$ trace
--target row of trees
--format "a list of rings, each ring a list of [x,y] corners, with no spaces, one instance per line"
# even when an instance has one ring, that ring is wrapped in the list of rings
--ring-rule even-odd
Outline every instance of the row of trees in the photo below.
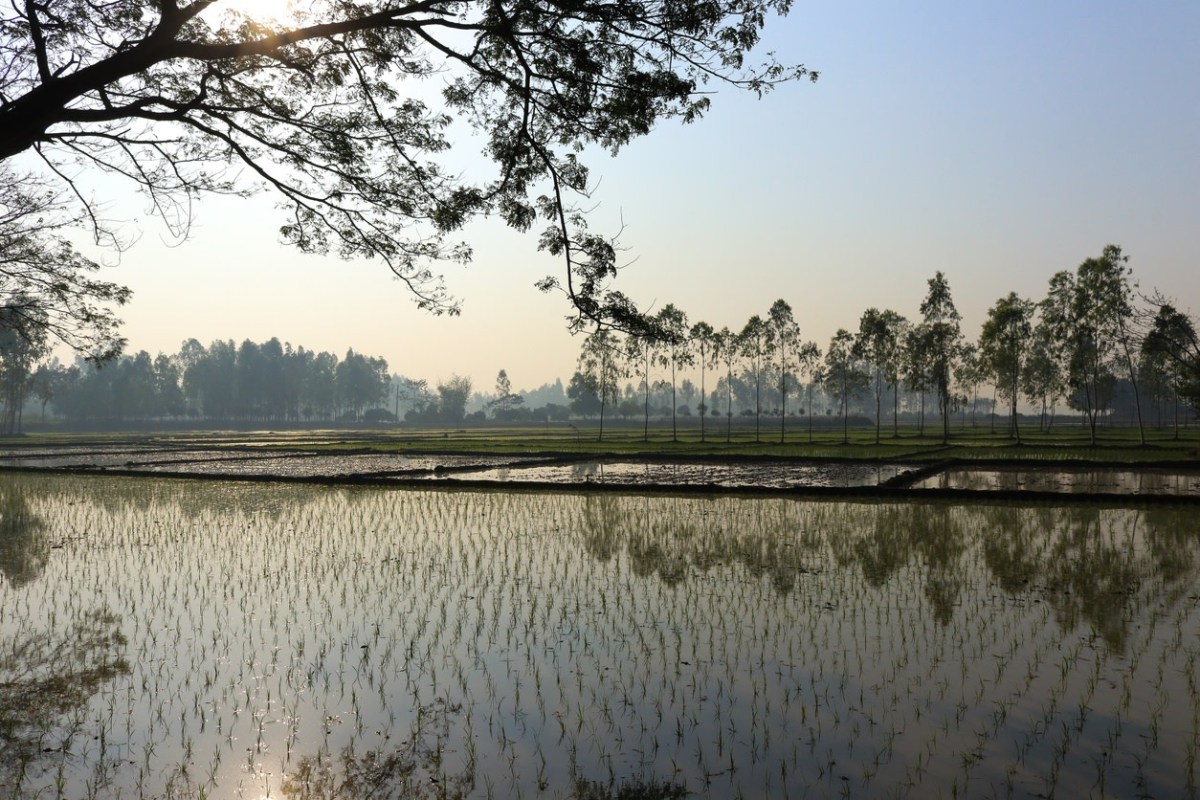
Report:
[[[186,341],[177,354],[152,357],[145,351],[100,364],[79,360],[70,367],[51,361],[30,370],[28,361],[17,361],[9,356],[12,351],[0,349],[0,373],[4,379],[6,433],[15,432],[26,395],[40,401],[43,414],[49,404],[57,415],[74,422],[103,421],[140,421],[176,418],[219,420],[275,421],[326,420],[342,417],[357,419],[387,400],[391,384],[387,361],[349,350],[344,357],[285,344],[274,338],[262,343],[214,340],[207,348],[195,339]]]
[[[1036,302],[1011,293],[993,304],[976,342],[967,341],[944,273],[931,277],[916,322],[891,309],[863,311],[855,330],[838,329],[824,349],[802,338],[790,304],[781,299],[737,330],[692,322],[674,305],[665,306],[637,334],[620,334],[606,327],[584,338],[577,371],[566,391],[577,414],[599,417],[601,437],[606,417],[641,415],[647,437],[650,417],[669,414],[677,438],[679,413],[690,413],[691,398],[697,395],[701,438],[708,437],[708,418],[725,411],[725,438],[729,439],[735,406],[754,417],[755,436],[761,440],[763,415],[778,416],[780,441],[797,407],[811,422],[815,396],[847,424],[852,407],[874,416],[878,441],[888,402],[896,436],[901,409],[916,416],[923,432],[927,400],[935,401],[944,438],[949,438],[951,410],[990,405],[979,397],[981,386],[1006,403],[1011,434],[1020,439],[1020,402],[1039,410],[1039,424],[1049,425],[1061,400],[1081,413],[1092,436],[1121,386],[1129,393],[1140,426],[1143,400],[1200,407],[1200,351],[1192,319],[1161,299],[1139,298],[1127,259],[1118,246],[1108,246],[1100,256],[1052,276],[1046,296]],[[340,419],[382,421],[398,417],[403,399],[407,422],[453,424],[469,419],[529,422],[567,418],[559,383],[540,409],[533,409],[501,369],[493,395],[474,395],[470,379],[456,375],[437,385],[389,374],[386,361],[349,350],[343,358],[271,340],[261,343],[216,341],[206,348],[192,338],[174,355],[152,357],[144,351],[101,365],[80,359],[74,366],[37,362],[46,355],[42,340],[0,328],[0,379],[4,430],[13,433],[30,398],[71,422],[188,419],[296,422]]]
[[[601,328],[583,342],[573,387],[577,396],[588,394],[597,404],[602,437],[605,416],[621,398],[620,383],[632,377],[642,389],[647,436],[652,388],[657,381],[670,387],[672,426],[676,432],[675,390],[681,370],[700,380],[701,439],[706,436],[704,418],[723,400],[717,393],[710,397],[705,387],[715,372],[724,395],[727,438],[730,430],[735,386],[752,387],[756,438],[761,438],[764,387],[773,388],[781,442],[786,434],[789,393],[805,398],[811,426],[813,389],[818,386],[836,403],[845,425],[852,402],[866,400],[873,406],[877,442],[881,434],[884,399],[891,397],[894,436],[898,433],[901,400],[918,418],[923,432],[927,397],[936,398],[943,440],[949,437],[952,409],[979,406],[979,388],[990,386],[994,395],[1007,402],[1011,436],[1021,439],[1019,404],[1024,400],[1039,411],[1039,425],[1051,425],[1058,401],[1082,413],[1094,443],[1098,421],[1110,408],[1120,382],[1130,387],[1143,442],[1142,406],[1147,395],[1156,401],[1200,408],[1200,351],[1193,321],[1162,298],[1139,297],[1126,254],[1111,244],[1098,256],[1052,276],[1045,298],[1035,301],[1011,293],[994,303],[975,342],[966,339],[947,278],[941,271],[930,279],[915,322],[892,309],[869,308],[860,316],[856,330],[839,328],[824,349],[802,338],[790,304],[780,298],[764,316],[754,315],[737,331],[703,322],[689,324],[685,313],[671,304],[661,309],[647,330],[623,335]]]
[[[194,338],[184,342],[177,354],[151,356],[147,351],[94,363],[80,358],[70,367],[53,360],[34,363],[41,353],[27,346],[29,340],[0,330],[0,398],[5,434],[18,432],[26,407],[32,402],[44,422],[48,410],[70,423],[120,423],[179,420],[291,423],[341,421],[394,422],[404,409],[406,422],[453,425],[471,419],[538,421],[567,418],[562,384],[548,385],[530,394],[545,399],[542,408],[526,409],[524,396],[513,391],[505,370],[500,371],[495,396],[474,395],[471,379],[456,374],[432,387],[427,381],[389,374],[387,361],[350,350],[342,358],[271,339],[265,342],[218,340],[206,347]]]

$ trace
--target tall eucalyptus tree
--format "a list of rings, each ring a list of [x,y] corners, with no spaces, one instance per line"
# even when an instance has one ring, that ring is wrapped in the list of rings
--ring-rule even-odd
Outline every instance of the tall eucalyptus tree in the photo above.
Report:
[[[825,382],[834,396],[838,399],[843,419],[843,443],[848,443],[848,410],[850,397],[861,387],[865,375],[855,354],[854,337],[847,329],[839,329],[831,339],[829,347],[825,354],[824,367]]]
[[[578,370],[593,389],[600,401],[600,414],[598,441],[602,441],[603,435],[606,409],[616,400],[619,392],[619,381],[625,376],[622,344],[618,335],[608,328],[599,328],[585,338],[579,359]]]
[[[718,334],[708,322],[698,321],[692,325],[690,332],[690,338],[697,362],[700,368],[700,430],[702,443],[706,441],[706,417],[708,413],[708,396],[706,388],[706,373],[709,368],[717,366],[719,355],[717,338]]]
[[[769,310],[766,322],[768,335],[774,352],[778,357],[781,404],[780,444],[784,443],[786,431],[788,376],[792,357],[799,344],[800,334],[799,325],[795,322],[792,307],[781,298],[774,302]]]
[[[803,375],[808,377],[807,386],[807,406],[805,412],[808,424],[808,438],[810,445],[813,440],[813,422],[812,393],[821,361],[822,353],[818,345],[814,342],[808,341],[800,345],[796,351],[797,376]]]
[[[885,385],[891,385],[894,393],[899,380],[901,340],[903,318],[894,311],[869,308],[862,315],[854,345],[856,356],[866,363],[871,372],[875,402],[876,434],[876,444],[880,442],[882,396]],[[893,414],[895,426],[896,410]]]
[[[1100,347],[1114,358],[1122,361],[1133,392],[1141,445],[1146,443],[1142,414],[1136,355],[1140,349],[1140,333],[1137,329],[1134,301],[1134,284],[1128,258],[1119,246],[1110,244],[1103,249],[1101,256],[1087,259],[1077,268],[1077,288],[1088,306],[1086,312],[1095,319],[1095,327],[1101,339]]]
[[[943,273],[939,271],[928,282],[928,292],[920,307],[926,336],[926,362],[933,387],[937,390],[943,425],[942,438],[947,443],[950,437],[951,381],[953,366],[959,355],[962,339],[960,324],[961,317],[952,300],[949,284]]]
[[[734,367],[738,365],[743,349],[739,334],[735,334],[727,327],[723,327],[714,337],[714,358],[724,364],[726,368],[726,443],[731,443],[731,431],[733,414],[732,409],[732,387]]]
[[[738,336],[742,349],[742,355],[749,360],[755,387],[755,442],[761,442],[761,388],[763,368],[763,360],[769,353],[769,346],[766,322],[759,315],[753,315],[747,322]]]
[[[1034,303],[1019,297],[1014,291],[1000,299],[990,308],[979,339],[979,350],[981,363],[995,381],[999,394],[1009,402],[1009,431],[1019,444],[1021,440],[1017,408],[1023,378],[1029,355],[1029,345],[1033,331]]]
[[[670,369],[672,432],[672,441],[678,441],[677,420],[678,405],[677,401],[676,382],[678,370],[693,363],[694,359],[690,346],[689,331],[686,313],[671,304],[667,304],[656,315],[655,322],[658,329],[661,345],[659,353],[660,364]]]

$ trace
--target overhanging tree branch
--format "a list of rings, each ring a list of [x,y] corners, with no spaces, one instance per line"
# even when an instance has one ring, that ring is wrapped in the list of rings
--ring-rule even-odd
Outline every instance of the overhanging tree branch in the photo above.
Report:
[[[762,67],[745,68],[769,15],[788,13],[790,0],[410,0],[363,0],[353,3],[313,0],[286,23],[251,19],[223,9],[221,0],[160,0],[156,3],[20,0],[0,12],[0,163],[32,149],[73,201],[67,217],[88,222],[98,236],[108,229],[77,181],[81,166],[119,175],[140,186],[177,236],[186,236],[194,198],[208,192],[245,193],[261,186],[275,192],[290,211],[281,237],[304,251],[381,259],[414,294],[419,305],[441,314],[459,309],[431,265],[470,258],[470,249],[449,239],[472,217],[496,214],[517,230],[527,230],[539,216],[552,225],[540,244],[562,260],[564,293],[573,305],[571,327],[646,324],[630,299],[609,287],[617,271],[613,240],[587,232],[585,216],[572,199],[588,196],[588,172],[579,155],[591,145],[615,152],[665,119],[696,120],[708,109],[714,83],[762,94],[783,81],[817,77],[802,66],[785,66],[768,54]],[[495,174],[463,177],[445,167],[449,127],[456,116],[482,135]],[[447,79],[439,101],[411,82],[441,72]],[[245,168],[252,182],[228,178],[232,167]],[[542,288],[560,286],[553,277]]]

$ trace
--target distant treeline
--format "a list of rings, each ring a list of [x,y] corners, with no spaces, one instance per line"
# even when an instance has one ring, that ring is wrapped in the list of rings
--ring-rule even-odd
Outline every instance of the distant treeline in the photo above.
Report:
[[[386,360],[348,350],[344,357],[293,346],[273,338],[263,343],[214,340],[207,348],[195,339],[186,341],[177,354],[152,356],[144,350],[98,366],[81,360],[68,367],[55,361],[40,365],[24,381],[24,395],[69,422],[129,422],[181,419],[224,421],[291,422],[361,419],[374,409],[377,415],[388,413],[380,407],[387,400],[391,383]],[[4,375],[11,387],[15,375]]]
[[[452,424],[489,419],[516,422],[565,420],[569,412],[561,380],[522,394],[514,394],[505,378],[502,395],[474,394],[470,379],[456,375],[432,387],[426,381],[390,374],[386,359],[348,350],[343,357],[281,342],[275,337],[265,342],[218,340],[206,347],[194,338],[185,342],[177,353],[152,356],[144,350],[97,364],[79,358],[70,366],[51,359],[36,365],[18,337],[9,337],[9,347],[0,342],[0,399],[4,412],[0,433],[12,434],[20,430],[23,422],[44,422],[51,419],[74,426],[97,427],[184,423],[312,425],[331,423],[392,423],[400,420],[420,424]]]

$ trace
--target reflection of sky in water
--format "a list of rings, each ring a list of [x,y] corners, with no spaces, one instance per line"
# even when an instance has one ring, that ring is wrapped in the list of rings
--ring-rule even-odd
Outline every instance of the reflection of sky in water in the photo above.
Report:
[[[575,463],[523,467],[519,469],[496,469],[465,472],[435,477],[448,480],[458,479],[521,483],[590,483],[638,486],[643,485],[791,488],[796,487],[854,487],[877,486],[910,468],[899,464],[810,464],[742,463],[710,464],[583,461]]]
[[[79,448],[51,452],[0,452],[0,466],[40,469],[102,467],[109,470],[122,469],[204,475],[312,477],[402,472],[419,472],[440,469],[485,468],[501,464],[530,462],[537,460],[515,456],[414,456],[399,454],[303,454],[274,452],[248,453],[233,451],[155,449],[108,451]]]
[[[368,776],[390,782],[376,796],[429,796],[433,783],[472,777],[470,796],[570,797],[576,781],[675,780],[696,796],[993,796],[1087,796],[1100,780],[1109,796],[1185,796],[1197,780],[1200,706],[1200,538],[1192,509],[918,502],[829,502],[773,498],[402,490],[44,475],[0,475],[0,654],[75,653],[90,665],[120,663],[62,709],[0,741],[0,795],[81,797],[100,785],[104,796],[368,796]],[[65,656],[46,668],[0,659],[0,718],[10,719],[49,668],[70,669]],[[85,649],[62,636],[91,620],[107,620]]]
[[[1037,491],[1041,492],[1173,495],[1200,495],[1200,472],[1175,472],[1159,469],[1132,470],[1112,469],[979,469],[950,469],[917,482],[913,487],[925,489],[961,489],[987,491]]]
[[[880,486],[914,469],[913,465],[890,463],[799,463],[765,462],[695,463],[591,460],[564,462],[546,457],[467,455],[343,454],[173,448],[135,448],[103,449],[78,447],[42,451],[0,450],[0,466],[33,469],[71,468],[157,472],[185,475],[317,478],[360,477],[529,484],[640,486],[803,488],[861,488]],[[1200,472],[1153,468],[1140,469],[1012,468],[950,468],[916,481],[911,488],[1151,495],[1200,495]]]

